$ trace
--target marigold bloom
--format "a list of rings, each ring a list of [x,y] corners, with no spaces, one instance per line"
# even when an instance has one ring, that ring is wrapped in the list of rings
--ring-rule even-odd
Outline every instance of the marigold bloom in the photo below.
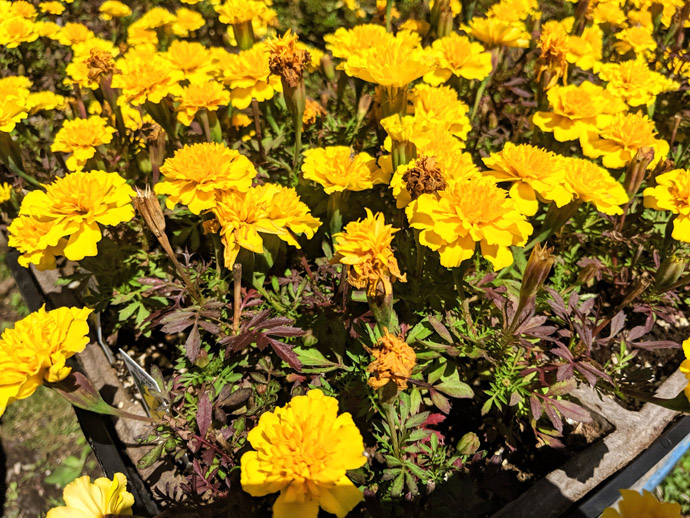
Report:
[[[688,380],[688,383],[685,388],[684,391],[686,397],[690,402],[690,337],[683,342],[682,346],[685,358],[681,364],[679,368],[681,372],[685,375]]]
[[[61,29],[59,25],[54,22],[48,21],[35,21],[33,28],[34,32],[40,37],[47,37],[54,40],[56,39],[58,34]]]
[[[646,490],[641,494],[634,490],[622,489],[620,491],[622,498],[617,504],[618,510],[611,507],[606,508],[600,518],[681,518],[681,508],[680,504],[676,502],[670,503],[661,502],[650,492]]]
[[[649,28],[638,26],[627,28],[615,34],[617,40],[613,45],[614,50],[619,54],[623,55],[632,51],[639,57],[650,57],[657,48],[657,44],[653,37]]]
[[[465,36],[455,33],[436,40],[432,43],[432,54],[435,60],[435,69],[425,74],[423,80],[429,84],[437,86],[445,82],[454,76],[470,79],[482,80],[488,76],[492,70],[491,54],[485,50],[480,43],[472,42]]]
[[[415,117],[437,122],[452,134],[463,142],[471,130],[471,124],[468,116],[469,108],[466,104],[458,99],[456,90],[448,86],[434,87],[419,83],[411,92],[410,99],[413,105]]]
[[[496,47],[501,46],[512,47],[527,48],[531,39],[530,35],[525,28],[524,23],[520,22],[508,22],[494,17],[486,18],[474,17],[469,22],[468,26],[463,28],[469,35],[481,41],[489,47]]]
[[[58,109],[59,110],[63,109],[67,104],[66,98],[51,91],[43,91],[31,93],[27,99],[26,104],[28,111],[32,114],[42,110],[49,111]]]
[[[183,125],[190,126],[198,110],[203,109],[210,111],[217,111],[220,106],[227,106],[230,102],[230,93],[226,90],[218,83],[214,81],[208,81],[199,83],[193,83],[183,89],[180,99],[180,103],[177,109],[177,118]]]
[[[29,2],[25,0],[14,0],[9,7],[9,15],[23,18],[28,20],[32,20],[36,18],[37,14],[36,8]]]
[[[497,18],[509,22],[525,21],[530,16],[535,17],[538,15],[539,3],[535,0],[503,0],[491,6],[488,11],[486,16]]]
[[[267,6],[266,2],[255,0],[226,0],[223,4],[215,7],[216,12],[218,13],[220,22],[229,25],[237,25],[257,19],[261,21],[263,25],[269,25],[273,23],[277,17],[276,12]]]
[[[67,242],[65,238],[58,239],[54,245],[47,245],[46,237],[53,228],[52,220],[41,221],[28,215],[21,215],[13,219],[8,229],[8,244],[19,251],[18,263],[27,269],[32,263],[40,271],[56,268],[56,258],[63,255]]]
[[[281,78],[271,74],[269,66],[269,53],[265,44],[260,43],[247,50],[243,50],[236,54],[226,54],[220,57],[218,65],[222,81],[231,88],[231,105],[240,110],[245,109],[251,104],[253,98],[260,102],[271,99],[277,91],[282,91]]]
[[[360,191],[370,189],[377,184],[387,183],[390,177],[380,170],[376,164],[376,159],[367,153],[354,154],[348,146],[330,146],[323,148],[312,148],[304,152],[304,161],[302,168],[304,178],[315,182],[322,186],[327,194],[344,191]]]
[[[20,98],[26,99],[29,95],[29,90],[32,85],[32,81],[28,78],[24,76],[8,76],[6,77],[0,78],[0,96],[6,96],[13,95]]]
[[[97,146],[110,143],[113,135],[116,131],[114,128],[107,126],[107,121],[99,116],[93,116],[86,119],[66,120],[57,134],[51,148],[53,152],[73,153],[65,162],[70,171],[82,170],[87,161],[95,155]]]
[[[383,26],[372,24],[362,24],[349,29],[342,27],[337,29],[334,33],[325,35],[326,48],[331,51],[334,57],[345,60],[352,56],[362,53],[371,48],[377,47],[392,37]],[[344,69],[344,62],[337,66],[338,69]]]
[[[176,21],[176,17],[168,10],[162,7],[155,7],[150,9],[139,18],[136,23],[141,27],[147,29],[155,29],[170,26]]]
[[[190,32],[194,32],[204,26],[206,22],[202,14],[196,11],[195,11],[182,7],[175,11],[176,20],[171,27],[174,34],[180,37],[188,37]]]
[[[0,183],[0,204],[10,200],[13,189],[11,184],[5,182],[1,182],[3,183]]]
[[[113,75],[112,88],[120,88],[126,100],[134,105],[140,105],[147,101],[156,104],[168,95],[181,95],[182,87],[177,83],[184,78],[183,72],[175,69],[168,60],[158,55],[153,55],[149,61],[130,56],[117,62],[119,72]]]
[[[108,20],[130,16],[132,13],[131,9],[125,4],[117,0],[106,0],[99,6],[100,17],[104,20]]]
[[[404,38],[397,37],[386,39],[376,46],[350,56],[344,66],[345,72],[350,76],[358,78],[368,82],[391,88],[404,88],[410,83],[432,70],[434,66],[434,59],[429,52],[419,47],[410,45]]]
[[[16,48],[22,43],[35,41],[39,35],[35,30],[35,26],[33,22],[24,18],[16,16],[0,21],[0,45],[9,48]]]
[[[184,78],[193,83],[208,80],[214,68],[210,58],[208,49],[198,42],[192,42],[177,40],[172,42],[164,56],[169,61],[172,68],[183,73]]]
[[[674,220],[672,237],[679,241],[690,242],[690,170],[684,169],[675,169],[656,177],[656,186],[647,188],[643,191],[645,207],[661,211],[668,210],[678,215]],[[690,348],[690,341],[686,342]]]
[[[6,95],[0,98],[0,132],[8,133],[14,130],[16,124],[28,116],[28,110],[25,100],[19,97],[8,95]]]
[[[15,323],[14,327],[5,330],[0,337],[0,416],[4,413],[8,405],[14,401],[24,399],[32,395],[43,382],[57,382],[68,376],[72,369],[65,364],[67,359],[77,353],[82,351],[89,342],[87,317],[92,311],[86,308],[72,308],[62,307],[52,311],[46,311],[44,306]]]
[[[603,30],[597,25],[593,25],[585,28],[581,36],[570,35],[569,40],[569,44],[567,58],[568,62],[576,65],[584,70],[598,69],[602,60],[603,46]]]
[[[304,233],[310,239],[320,225],[319,220],[311,216],[308,206],[300,200],[294,189],[268,183],[251,188],[246,192],[232,192],[223,196],[213,210],[221,226],[221,235],[225,250],[224,255],[226,268],[232,267],[241,248],[257,253],[264,253],[263,241],[259,233],[272,234],[292,245],[299,248],[299,244],[292,235]]]
[[[397,385],[399,390],[404,390],[407,386],[407,380],[411,377],[412,371],[416,364],[416,356],[415,352],[403,339],[390,333],[386,333],[377,342],[371,352],[374,357],[374,361],[368,366],[367,371],[373,374],[368,378],[368,384],[375,389],[381,388],[391,380]]]
[[[653,167],[668,154],[669,146],[667,142],[657,138],[654,122],[644,115],[637,113],[614,114],[600,117],[597,130],[588,131],[579,139],[584,155],[590,158],[602,157],[603,166],[612,169],[624,167],[634,159],[638,149],[645,147],[654,147],[655,155],[649,167]]]
[[[316,119],[323,116],[327,114],[326,110],[321,106],[321,104],[311,99],[307,98],[305,104],[305,110],[302,119],[303,124],[305,127],[312,124],[316,122]]]
[[[588,131],[596,129],[598,117],[603,114],[611,114],[625,111],[626,105],[620,99],[601,87],[586,81],[580,85],[556,86],[547,91],[547,97],[551,108],[550,112],[536,112],[533,116],[533,123],[544,132],[554,132],[554,138],[560,142],[578,139]]]
[[[563,78],[563,83],[567,85],[568,67],[567,54],[569,50],[569,36],[563,27],[562,24],[556,21],[543,23],[541,34],[537,44],[540,50],[540,54],[536,65],[538,72],[537,81],[540,81],[543,74],[547,73],[546,82],[543,89],[548,90],[557,84],[559,78]]]
[[[628,196],[622,185],[612,177],[607,170],[588,160],[579,158],[564,157],[566,176],[566,181],[575,198],[586,202],[593,203],[598,211],[610,215],[622,214],[623,212],[620,206],[628,202]]]
[[[59,15],[63,13],[65,8],[60,2],[56,1],[48,1],[44,2],[39,2],[39,9],[43,12],[49,14],[55,15]]]
[[[65,24],[58,34],[57,37],[59,43],[66,46],[71,46],[75,44],[84,42],[89,39],[95,37],[95,34],[84,25],[80,23],[74,23],[70,22]]]
[[[484,163],[489,169],[485,174],[494,178],[498,181],[509,181],[513,182],[509,195],[515,200],[520,210],[525,214],[530,216],[535,214],[538,209],[538,202],[537,195],[544,200],[554,202],[558,208],[570,203],[573,196],[565,180],[565,172],[563,163],[559,156],[549,151],[533,146],[525,144],[517,145],[508,142],[502,150],[483,159]]]
[[[491,178],[472,177],[466,180],[450,181],[446,189],[435,194],[423,194],[405,209],[411,227],[420,230],[419,239],[421,244],[439,253],[441,265],[448,267],[457,267],[465,260],[473,256],[478,241],[483,255],[497,270],[510,265],[514,261],[509,246],[523,246],[533,229],[519,209],[516,201],[508,196],[506,191],[498,187]]]
[[[609,24],[615,27],[623,25],[626,22],[627,18],[625,13],[621,7],[619,0],[607,0],[597,2],[591,10],[590,16],[594,23],[600,25],[605,24]]]
[[[651,102],[661,93],[679,88],[679,84],[657,72],[651,70],[644,60],[638,59],[617,63],[608,63],[603,65],[599,73],[602,80],[607,81],[606,89],[615,95],[620,97],[631,106],[638,106],[645,105]]]
[[[343,231],[334,235],[335,243],[335,254],[333,260],[348,266],[348,282],[357,289],[366,289],[368,296],[375,297],[380,291],[387,295],[392,294],[392,283],[396,280],[406,283],[406,276],[401,274],[391,246],[393,234],[399,230],[385,224],[384,214],[380,213],[374,214],[367,208],[365,218],[348,223]]]
[[[245,192],[250,188],[257,171],[247,157],[243,156],[237,150],[230,149],[219,143],[199,143],[186,146],[176,151],[174,156],[166,160],[160,169],[166,180],[155,184],[154,191],[160,195],[167,195],[166,206],[172,210],[178,202],[187,205],[190,211],[196,214],[215,207],[222,194],[239,191]]]
[[[241,487],[252,496],[262,496],[281,491],[273,507],[273,517],[278,518],[298,517],[303,518],[316,518],[320,507],[340,518],[344,518],[363,498],[362,494],[346,475],[347,471],[361,467],[366,463],[363,440],[349,413],[338,414],[338,401],[315,389],[302,396],[294,396],[287,405],[261,415],[258,425],[249,432],[247,439],[255,450],[243,454],[241,461]]]
[[[131,516],[134,503],[134,496],[127,491],[127,479],[123,473],[115,473],[113,480],[104,477],[96,479],[93,484],[88,476],[79,477],[65,487],[63,491],[63,498],[65,506],[55,507],[48,511],[46,518],[102,518],[106,516]]]

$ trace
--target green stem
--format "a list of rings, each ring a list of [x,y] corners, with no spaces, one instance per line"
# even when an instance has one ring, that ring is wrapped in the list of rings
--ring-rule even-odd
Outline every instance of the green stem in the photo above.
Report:
[[[397,428],[395,422],[395,400],[397,397],[391,401],[384,404],[385,408],[385,414],[387,422],[389,426],[391,438],[392,446],[396,458],[400,458],[400,454],[399,441],[397,432]]]

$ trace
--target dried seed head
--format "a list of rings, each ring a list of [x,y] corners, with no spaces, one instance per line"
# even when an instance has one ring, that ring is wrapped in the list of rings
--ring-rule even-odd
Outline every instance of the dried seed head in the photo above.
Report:
[[[413,201],[423,194],[432,194],[444,190],[447,186],[446,180],[440,170],[436,165],[435,159],[431,157],[421,157],[415,161],[413,166],[404,173],[403,180],[406,184],[406,187]]]

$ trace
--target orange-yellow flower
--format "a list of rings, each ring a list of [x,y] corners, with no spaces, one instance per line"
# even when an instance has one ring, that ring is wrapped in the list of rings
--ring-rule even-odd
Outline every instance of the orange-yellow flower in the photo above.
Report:
[[[70,22],[65,24],[58,34],[57,39],[60,44],[67,46],[71,46],[78,43],[82,43],[91,38],[95,37],[95,34],[83,24]]]
[[[604,214],[615,215],[624,213],[620,206],[628,202],[628,196],[622,185],[612,177],[607,170],[588,160],[574,157],[564,157],[566,176],[566,181],[575,198],[595,205],[596,209]]]
[[[79,477],[65,487],[63,491],[63,498],[65,506],[55,507],[48,511],[46,518],[102,518],[106,516],[131,516],[134,503],[134,496],[127,491],[127,479],[123,473],[115,473],[113,480],[102,477],[91,482],[88,476]]]
[[[304,113],[302,119],[303,124],[305,127],[312,124],[316,122],[317,118],[324,116],[327,112],[321,105],[321,104],[307,97],[305,104],[305,108]]]
[[[214,68],[210,58],[208,50],[201,44],[197,42],[191,42],[180,40],[176,40],[170,46],[164,56],[170,63],[171,68],[182,73],[184,78],[193,83],[208,80]]]
[[[607,82],[606,88],[615,95],[620,97],[631,106],[639,106],[649,104],[661,93],[679,88],[678,83],[650,69],[644,60],[638,59],[617,63],[609,63],[602,65],[599,74],[602,80]]]
[[[603,30],[597,25],[593,25],[585,28],[581,36],[571,35],[569,39],[569,45],[567,57],[568,62],[576,65],[584,70],[589,70],[593,69],[597,71],[601,63],[603,50]]]
[[[0,417],[10,403],[30,397],[43,382],[58,382],[68,376],[72,369],[66,365],[66,360],[75,354],[82,351],[89,342],[87,317],[92,311],[86,308],[71,308],[63,307],[47,312],[44,306],[15,323],[14,327],[5,330],[0,337]]]
[[[469,79],[483,80],[491,73],[492,67],[491,54],[484,49],[480,43],[472,42],[465,36],[455,33],[436,40],[432,43],[432,54],[435,60],[435,69],[425,74],[423,78],[425,82],[437,86],[447,81],[453,76]]]
[[[603,512],[601,518],[681,518],[681,507],[679,503],[675,502],[660,502],[653,493],[645,490],[641,494],[634,490],[622,489],[620,491],[622,498],[617,505],[618,511],[612,507],[606,508]]]
[[[469,22],[467,26],[463,28],[469,35],[481,41],[490,48],[501,46],[512,47],[527,48],[531,39],[530,35],[525,28],[524,23],[520,22],[508,22],[494,17],[486,18],[474,17]]]
[[[227,106],[230,102],[230,93],[226,90],[218,83],[214,81],[205,81],[191,84],[183,89],[182,94],[179,99],[180,103],[177,109],[177,118],[183,125],[190,126],[198,110],[204,109],[210,111],[217,111],[220,106]]]
[[[559,78],[563,77],[563,83],[567,85],[568,71],[568,65],[567,56],[569,49],[569,36],[560,22],[555,21],[543,23],[541,34],[536,46],[540,49],[540,55],[537,60],[536,67],[538,72],[537,81],[540,81],[543,75],[547,84],[543,85],[544,90],[548,90],[557,84]]]
[[[656,177],[656,186],[646,188],[643,193],[644,197],[644,206],[660,211],[669,211],[678,216],[674,219],[672,237],[677,240],[684,242],[690,242],[690,170],[684,169],[675,169]],[[690,348],[690,341],[686,342]]]
[[[331,51],[334,57],[345,60],[355,55],[360,54],[371,48],[377,47],[392,37],[389,32],[388,34],[382,25],[368,24],[362,24],[349,29],[342,27],[337,29],[334,33],[325,35],[326,48]],[[338,69],[344,69],[344,62],[337,66]]]
[[[55,15],[59,15],[64,12],[65,8],[60,2],[56,1],[47,1],[39,3],[39,9],[43,12],[49,14]]]
[[[550,89],[546,94],[552,111],[545,112],[536,112],[533,116],[533,123],[543,131],[554,133],[554,138],[560,142],[579,139],[582,135],[588,131],[596,129],[598,117],[603,114],[611,114],[625,111],[626,107],[621,100],[603,88],[586,81],[579,85],[557,86]]]
[[[116,18],[122,18],[131,15],[132,13],[131,9],[125,4],[117,0],[106,0],[99,6],[100,17],[104,20],[110,20]]]
[[[304,152],[305,159],[302,168],[303,175],[305,179],[314,181],[322,186],[326,194],[345,191],[360,191],[370,189],[375,185],[389,182],[390,175],[385,173],[378,168],[375,158],[364,152],[356,154],[347,146],[331,146],[323,148],[312,148]]]
[[[178,82],[184,80],[184,73],[174,68],[168,60],[156,54],[150,55],[148,60],[135,54],[130,54],[117,62],[118,72],[113,75],[112,87],[121,89],[126,101],[136,106],[143,104],[147,101],[156,104],[160,102],[168,95],[176,96],[181,94],[182,89]]]
[[[6,182],[2,182],[0,185],[0,204],[10,200],[13,190],[12,185]]]
[[[368,384],[375,389],[382,387],[392,380],[397,385],[399,390],[404,390],[407,386],[407,380],[411,377],[412,371],[416,364],[416,356],[415,352],[403,339],[390,333],[386,333],[377,342],[371,352],[374,357],[374,361],[368,366],[367,371],[373,375],[368,378]]]
[[[603,166],[612,169],[623,167],[630,163],[634,158],[638,150],[643,147],[650,147],[654,148],[655,156],[649,167],[654,166],[668,154],[669,146],[667,142],[657,137],[653,121],[646,116],[638,113],[613,114],[600,117],[597,130],[588,131],[579,139],[583,152],[588,158],[595,158],[602,157]]]
[[[16,48],[22,43],[35,41],[39,35],[35,30],[35,25],[33,21],[20,17],[16,16],[5,19],[0,22],[0,45],[9,48]]]
[[[199,214],[203,211],[215,208],[222,195],[234,192],[246,192],[250,187],[257,172],[252,163],[237,151],[218,143],[197,143],[199,144],[186,145],[163,163],[160,170],[165,179],[154,186],[155,192],[160,195],[167,195],[166,206],[172,210],[178,202],[188,206],[189,210],[195,214]]]
[[[682,345],[685,358],[681,364],[679,369],[685,375],[688,382],[684,390],[686,398],[690,401],[690,337],[684,341]]]
[[[466,104],[458,99],[456,91],[448,86],[435,87],[423,84],[417,84],[409,96],[413,106],[415,117],[423,120],[428,119],[431,124],[437,123],[460,140],[464,146],[464,141],[471,130],[471,124],[468,116],[469,108]]]
[[[565,180],[565,170],[562,161],[559,156],[547,150],[526,144],[516,145],[508,142],[502,150],[483,159],[484,163],[489,169],[485,174],[500,182],[505,181],[513,182],[509,195],[515,200],[520,210],[527,215],[535,215],[538,209],[538,196],[543,200],[555,203],[557,207],[563,207],[571,201],[573,196]]]
[[[267,183],[262,185],[250,188],[247,192],[231,192],[224,195],[213,210],[221,226],[221,237],[225,248],[224,255],[226,268],[232,267],[241,248],[257,253],[264,253],[263,240],[260,233],[275,235],[292,246],[300,247],[293,234],[304,234],[310,239],[320,225],[320,221],[310,215],[309,208],[299,198],[294,189]]]
[[[613,45],[614,50],[619,54],[623,55],[632,51],[639,57],[648,57],[652,55],[657,48],[657,44],[652,35],[652,29],[640,26],[633,26],[622,30],[615,35],[617,40]]]
[[[0,132],[8,133],[14,130],[16,124],[28,116],[28,109],[26,104],[26,100],[16,96],[8,95],[0,95]]]
[[[257,19],[261,21],[263,25],[271,24],[276,18],[276,12],[268,6],[266,2],[257,0],[226,0],[223,4],[215,7],[216,12],[219,14],[219,22],[230,25],[237,25]]]
[[[348,276],[348,282],[357,289],[366,289],[368,296],[374,297],[380,292],[390,296],[392,292],[392,283],[396,280],[406,283],[406,276],[401,274],[391,246],[393,234],[399,230],[385,224],[384,214],[380,213],[374,214],[367,208],[365,218],[357,221],[352,221],[345,226],[344,231],[334,235],[335,243],[335,254],[333,260],[347,266]]]
[[[48,185],[45,192],[41,190],[32,191],[24,197],[20,208],[19,217],[9,226],[10,244],[20,250],[26,250],[24,260],[42,260],[41,251],[53,247],[60,247],[62,238],[69,238],[62,251],[69,260],[78,261],[85,257],[97,255],[97,245],[102,237],[99,225],[114,225],[131,220],[134,216],[134,209],[131,202],[134,192],[118,174],[101,171],[71,173]],[[37,230],[43,227],[48,232],[38,237],[20,234],[21,224],[14,225],[24,217],[28,217],[40,223],[32,226]],[[42,225],[49,222],[50,226]],[[20,256],[20,265],[23,260]]]
[[[95,155],[97,146],[110,143],[113,135],[116,131],[114,128],[107,126],[107,121],[99,116],[93,116],[87,119],[81,119],[67,120],[57,134],[51,148],[53,152],[73,153],[65,162],[70,171],[77,171],[83,169],[87,161]]]
[[[281,491],[273,506],[273,518],[317,518],[319,507],[339,518],[343,518],[363,499],[363,495],[347,477],[346,472],[361,467],[366,463],[363,440],[349,413],[338,414],[338,403],[336,399],[325,395],[315,388],[303,396],[294,396],[287,405],[261,415],[258,425],[248,433],[247,440],[255,450],[243,454],[241,461],[241,487],[252,496],[262,496]]]
[[[439,253],[441,265],[448,267],[456,267],[474,255],[476,243],[480,243],[482,255],[493,265],[494,269],[500,269],[513,263],[513,257],[509,246],[524,246],[533,229],[519,209],[516,201],[508,196],[506,191],[498,187],[491,178],[472,177],[458,181],[451,180],[445,190],[432,194],[423,194],[407,206],[406,213],[411,227],[420,230],[419,243]]]
[[[202,14],[196,11],[182,7],[177,9],[175,13],[176,20],[172,25],[172,30],[174,34],[180,37],[188,37],[190,32],[194,32],[204,26],[206,22]]]

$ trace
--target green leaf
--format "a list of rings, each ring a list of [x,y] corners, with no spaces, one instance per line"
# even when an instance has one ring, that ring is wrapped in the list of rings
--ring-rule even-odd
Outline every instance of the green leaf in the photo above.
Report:
[[[69,456],[62,461],[61,465],[54,470],[49,476],[44,479],[46,483],[63,487],[65,486],[80,476],[84,465],[84,459],[80,459],[74,456]]]
[[[458,380],[450,379],[434,386],[434,388],[454,398],[473,398],[474,393],[470,386]]]
[[[404,478],[404,471],[401,470],[399,474],[392,484],[391,489],[391,496],[396,498],[401,496],[404,484],[405,479]]]
[[[143,469],[151,466],[162,456],[165,445],[165,443],[158,444],[148,452],[140,459],[138,463],[138,467]]]

